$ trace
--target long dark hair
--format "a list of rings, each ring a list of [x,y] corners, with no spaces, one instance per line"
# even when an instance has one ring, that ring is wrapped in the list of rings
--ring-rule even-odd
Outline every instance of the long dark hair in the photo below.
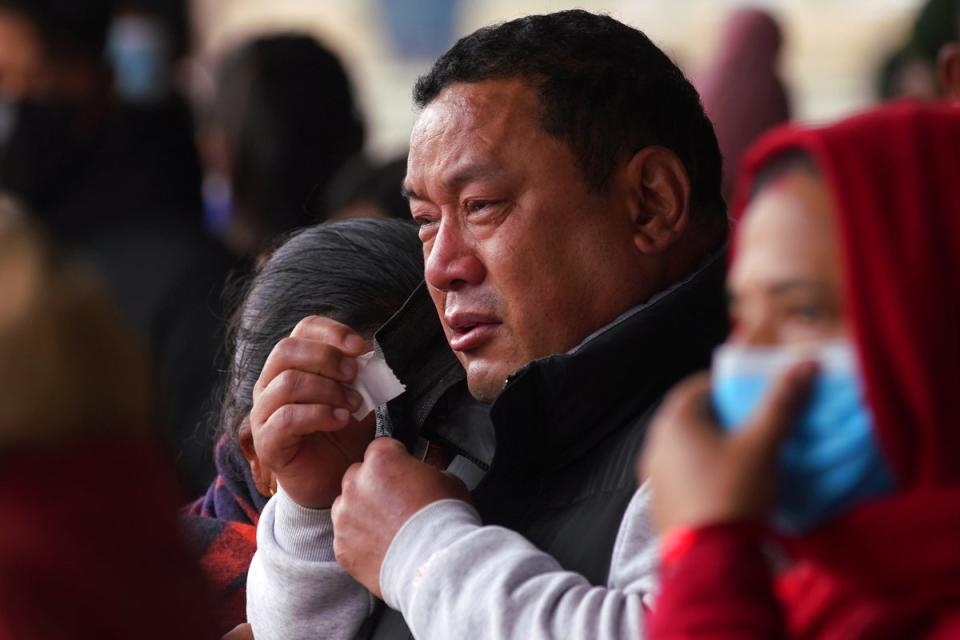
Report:
[[[305,206],[312,192],[322,193],[344,163],[361,152],[365,138],[365,127],[346,71],[334,53],[308,35],[286,34],[256,39],[231,52],[218,70],[218,112],[225,134],[230,161],[230,178],[236,213],[261,235],[261,245],[267,245],[276,235],[320,221]]]

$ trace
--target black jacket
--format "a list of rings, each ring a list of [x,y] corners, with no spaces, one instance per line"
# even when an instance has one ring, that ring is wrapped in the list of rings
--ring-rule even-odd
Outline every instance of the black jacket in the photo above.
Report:
[[[650,418],[666,392],[683,377],[709,366],[711,352],[727,335],[727,314],[724,290],[724,255],[716,255],[692,277],[646,304],[629,311],[569,352],[533,361],[511,376],[489,413],[491,424],[479,419],[468,430],[447,417],[463,399],[463,374],[453,357],[441,358],[442,350],[432,350],[433,367],[423,367],[423,347],[416,339],[398,340],[399,326],[414,316],[422,338],[428,322],[438,323],[428,296],[413,305],[417,310],[401,312],[377,337],[389,363],[401,362],[398,376],[408,384],[408,398],[390,404],[381,416],[381,429],[403,439],[413,451],[420,437],[439,441],[476,463],[486,473],[471,493],[485,523],[501,525],[519,532],[569,570],[582,574],[594,585],[606,583],[613,547],[623,514],[636,488],[635,464]],[[375,624],[374,638],[410,638],[397,612],[387,611]],[[417,385],[417,373],[433,382]],[[447,395],[437,391],[445,383]]]

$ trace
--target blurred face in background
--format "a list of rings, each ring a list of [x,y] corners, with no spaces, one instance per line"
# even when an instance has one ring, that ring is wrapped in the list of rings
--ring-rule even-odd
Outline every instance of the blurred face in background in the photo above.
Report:
[[[17,12],[0,8],[0,100],[12,101],[27,100],[34,102],[56,101],[87,109],[95,108],[100,109],[110,93],[109,87],[110,79],[100,55],[63,40],[48,42],[40,27],[29,18]]]
[[[833,202],[823,180],[804,168],[795,168],[788,171],[759,191],[752,201],[738,230],[735,258],[728,277],[733,328],[729,341],[746,346],[781,346],[828,341],[848,337],[850,332],[842,299],[840,260]]]
[[[15,195],[36,212],[43,212],[52,206],[84,160],[85,146],[99,129],[109,112],[109,74],[98,56],[65,41],[49,42],[38,25],[18,12],[0,8],[0,189]]]
[[[30,21],[14,12],[0,9],[0,100],[16,100],[28,97],[39,98],[49,92],[51,81],[49,69],[45,61],[44,45],[40,35]]]

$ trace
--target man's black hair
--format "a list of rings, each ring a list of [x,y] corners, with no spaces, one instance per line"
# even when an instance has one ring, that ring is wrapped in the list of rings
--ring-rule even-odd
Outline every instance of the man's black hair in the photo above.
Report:
[[[514,77],[526,78],[537,88],[541,106],[541,123],[546,132],[570,145],[591,188],[602,190],[607,184],[618,161],[648,145],[660,145],[673,151],[683,163],[691,182],[691,213],[695,216],[726,223],[726,211],[721,192],[721,158],[716,135],[704,111],[697,92],[681,71],[645,34],[610,17],[576,9],[543,15],[534,15],[483,28],[457,41],[414,86],[414,101],[422,109],[448,85]]]

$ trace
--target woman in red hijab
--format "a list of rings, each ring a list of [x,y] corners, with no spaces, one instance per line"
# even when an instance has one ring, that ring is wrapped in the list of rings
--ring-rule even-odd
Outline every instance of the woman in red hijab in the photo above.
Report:
[[[647,631],[649,638],[960,638],[960,109],[899,103],[821,129],[782,128],[764,137],[748,154],[737,191],[738,216],[735,253],[728,279],[735,329],[715,358],[712,374],[683,383],[664,405],[652,429],[643,466],[652,481],[655,520],[665,534],[662,589]]]

